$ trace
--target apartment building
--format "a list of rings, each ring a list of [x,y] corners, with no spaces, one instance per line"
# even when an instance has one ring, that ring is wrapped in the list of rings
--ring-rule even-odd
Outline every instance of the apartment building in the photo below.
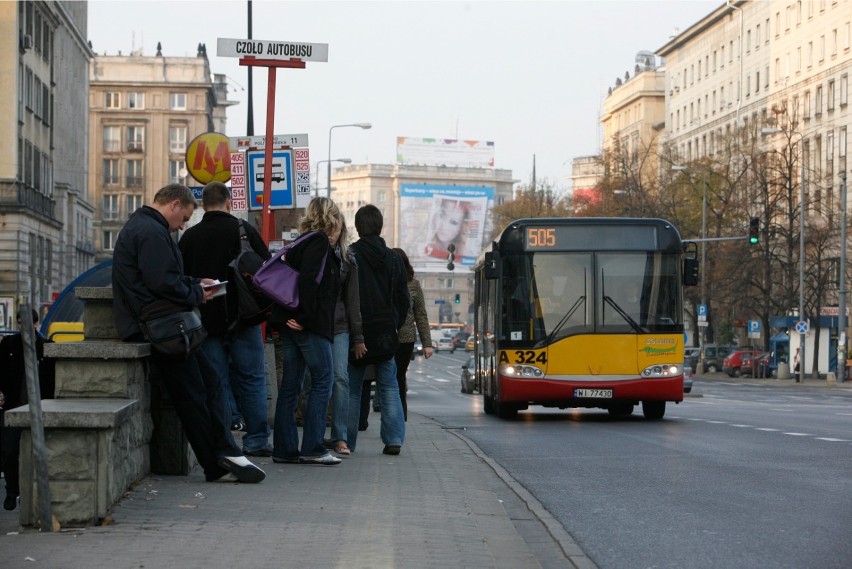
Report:
[[[384,226],[382,235],[388,246],[402,248],[406,253],[423,287],[430,322],[472,322],[469,311],[473,301],[473,267],[478,256],[489,244],[493,230],[490,209],[512,199],[514,182],[510,170],[487,168],[401,164],[346,165],[333,170],[332,198],[337,203],[345,217],[353,239],[357,239],[354,223],[355,212],[362,206],[372,202],[384,213]],[[431,242],[441,217],[459,216],[450,222],[460,227],[453,270],[448,269],[447,253]]]
[[[847,135],[850,119],[848,100],[848,78],[852,65],[851,41],[852,3],[848,0],[828,0],[796,1],[782,0],[752,1],[740,0],[722,6],[662,46],[656,53],[666,60],[666,121],[667,137],[683,160],[687,162],[716,152],[718,144],[738,126],[757,134],[766,126],[775,126],[775,111],[785,107],[803,141],[807,162],[814,171],[841,171],[846,169]],[[827,182],[837,187],[839,179]]]
[[[141,205],[150,203],[157,190],[169,183],[197,185],[188,174],[184,155],[188,145],[195,137],[208,132],[225,132],[225,108],[236,103],[228,101],[225,76],[211,74],[205,46],[200,43],[196,57],[164,57],[158,43],[156,56],[145,56],[137,52],[127,55],[96,55],[90,69],[89,112],[89,188],[95,208],[94,224],[95,248],[98,261],[110,258],[119,232],[127,218]]]
[[[13,314],[21,303],[26,302],[37,308],[49,303],[75,276],[94,265],[94,251],[92,243],[92,206],[88,195],[86,151],[87,146],[88,66],[92,53],[87,43],[87,3],[64,1],[45,2],[29,1],[0,2],[0,115],[0,136],[4,150],[0,163],[0,303],[3,309],[0,329],[14,326]]]

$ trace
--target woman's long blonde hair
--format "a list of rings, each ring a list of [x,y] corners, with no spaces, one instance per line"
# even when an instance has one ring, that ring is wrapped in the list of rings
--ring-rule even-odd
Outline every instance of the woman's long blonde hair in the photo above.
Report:
[[[309,203],[305,211],[305,215],[299,219],[298,226],[300,233],[304,233],[316,230],[321,231],[329,235],[333,233],[340,225],[340,219],[342,219],[342,215],[334,202],[330,199],[326,197],[315,197]]]

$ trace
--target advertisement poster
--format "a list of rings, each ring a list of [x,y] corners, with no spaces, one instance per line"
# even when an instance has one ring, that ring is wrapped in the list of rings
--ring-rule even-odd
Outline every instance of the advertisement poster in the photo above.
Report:
[[[424,184],[402,184],[400,192],[400,245],[406,252],[415,270],[434,272],[449,272],[447,266],[450,255],[450,244],[454,249],[455,272],[469,272],[485,246],[491,227],[489,212],[494,203],[495,187],[469,186],[455,186]]]

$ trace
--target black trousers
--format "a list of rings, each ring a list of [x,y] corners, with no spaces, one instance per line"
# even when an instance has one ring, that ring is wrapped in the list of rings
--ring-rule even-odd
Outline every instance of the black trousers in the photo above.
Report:
[[[218,460],[225,456],[242,456],[242,452],[236,443],[231,433],[230,410],[222,389],[222,383],[216,371],[199,348],[186,359],[175,360],[152,354],[150,360],[151,364],[162,379],[189,442],[205,474],[206,480],[215,480],[228,472],[218,465]]]
[[[22,428],[3,427],[3,415],[5,411],[0,410],[0,469],[3,473],[5,481],[7,495],[16,496],[20,495],[19,480],[19,465],[20,443]]]
[[[397,351],[395,355],[395,360],[397,368],[397,378],[404,415],[404,420],[407,421],[407,400],[406,396],[407,388],[407,370],[409,366],[414,347],[414,342],[408,343],[400,343]]]

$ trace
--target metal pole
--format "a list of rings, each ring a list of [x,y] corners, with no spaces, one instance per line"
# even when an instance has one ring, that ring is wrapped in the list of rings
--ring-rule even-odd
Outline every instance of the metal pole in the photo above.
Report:
[[[706,178],[703,178],[703,185],[702,208],[702,226],[701,235],[702,239],[701,248],[701,279],[700,283],[701,293],[701,304],[706,305],[706,289],[705,284],[706,264],[706,216],[707,196],[706,198],[707,185]],[[700,335],[700,346],[702,349],[705,343],[706,326],[704,326]]]
[[[806,209],[805,204],[805,156],[804,141],[802,137],[801,142],[801,148],[800,156],[801,164],[800,195],[800,254],[799,289],[799,317],[800,321],[804,321],[805,317],[804,306],[804,283],[805,261],[805,221],[804,221]],[[800,333],[800,359],[799,374],[797,380],[800,384],[804,382],[806,362],[806,337],[804,333]]]
[[[332,131],[337,125],[329,127],[328,146],[328,151],[327,174],[327,195],[330,199],[331,193],[331,151],[332,135]]]
[[[842,181],[841,188],[841,234],[840,245],[841,249],[840,254],[839,297],[838,340],[837,355],[838,353],[837,370],[838,381],[845,382],[846,376],[846,349],[847,345],[846,334],[847,325],[846,310],[846,257],[847,237],[846,233],[847,195],[846,172],[841,172],[840,177]]]
[[[321,163],[326,162],[322,160],[321,160],[317,162],[316,172],[315,191],[315,197],[319,197],[319,167]]]

